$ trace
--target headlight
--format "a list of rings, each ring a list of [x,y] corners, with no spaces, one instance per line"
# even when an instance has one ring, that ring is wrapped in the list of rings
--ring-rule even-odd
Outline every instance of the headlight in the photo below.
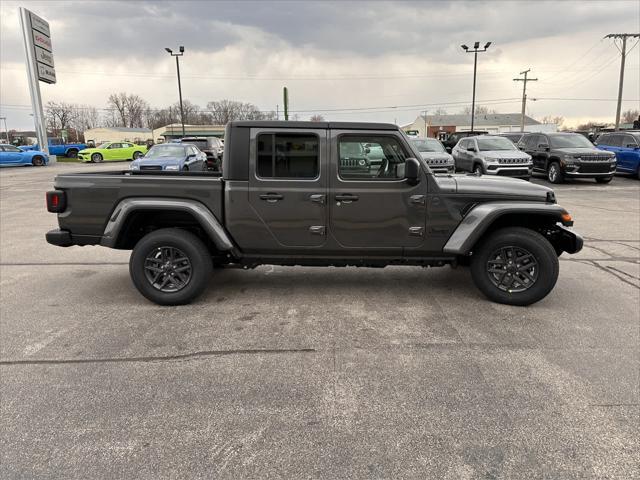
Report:
[[[165,170],[170,171],[175,171],[179,170],[179,166],[177,165],[168,165],[164,167]]]
[[[364,159],[360,159],[358,162],[360,166],[364,166],[366,165],[366,161]]]
[[[570,164],[572,164],[576,162],[576,161],[580,161],[582,159],[579,157],[574,157],[570,155],[565,155],[564,158],[565,163]]]
[[[139,170],[139,165],[133,164],[130,165],[130,170]]]

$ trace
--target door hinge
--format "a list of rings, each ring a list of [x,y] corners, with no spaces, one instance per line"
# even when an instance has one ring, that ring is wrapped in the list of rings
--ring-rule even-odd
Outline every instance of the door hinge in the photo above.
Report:
[[[424,233],[424,228],[422,227],[410,227],[409,230],[409,234],[412,236],[418,236],[422,237]]]
[[[410,202],[414,204],[424,205],[426,201],[426,196],[424,195],[412,195],[410,198]]]
[[[325,226],[312,226],[310,227],[309,228],[309,232],[312,234],[317,235],[321,235],[321,236],[325,235]]]

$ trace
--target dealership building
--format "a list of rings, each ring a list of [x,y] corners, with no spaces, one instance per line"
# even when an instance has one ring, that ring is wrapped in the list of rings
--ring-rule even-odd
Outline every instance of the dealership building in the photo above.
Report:
[[[184,128],[185,134],[183,135],[182,124],[177,123],[154,129],[153,132],[153,138],[156,143],[161,143],[164,141],[169,141],[182,138],[184,136],[189,137],[215,137],[224,138],[225,125],[185,125]]]
[[[84,132],[85,143],[92,142],[96,145],[105,142],[122,142],[143,143],[152,138],[152,130],[144,128],[110,127],[97,128],[89,129]]]
[[[428,137],[445,138],[449,133],[471,130],[471,114],[466,114],[422,115],[418,116],[414,122],[402,126],[402,131],[411,132],[420,136],[425,136],[425,130]],[[492,134],[520,131],[521,119],[521,113],[495,113],[491,114],[478,114],[474,116],[474,131],[485,131]],[[528,132],[557,132],[557,124],[545,124],[525,115],[524,130]]]

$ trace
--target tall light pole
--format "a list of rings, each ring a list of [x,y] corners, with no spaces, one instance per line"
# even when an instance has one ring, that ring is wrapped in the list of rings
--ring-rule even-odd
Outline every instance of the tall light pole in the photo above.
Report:
[[[178,81],[179,97],[181,115],[182,133],[183,137],[186,136],[185,127],[183,105],[181,88],[181,84],[179,62],[179,57],[183,56],[184,52],[184,46],[179,46],[179,53],[175,53],[169,48],[164,48],[171,56],[176,58],[177,76]]]
[[[476,83],[477,61],[477,54],[487,51],[492,42],[488,42],[484,45],[483,49],[479,49],[480,43],[475,41],[474,45],[473,50],[466,45],[461,45],[462,49],[467,53],[474,53],[474,63],[473,86],[472,102],[471,117],[471,131],[474,131],[475,101]]]
[[[0,117],[0,121],[1,119],[4,123],[5,131],[5,135],[7,144],[9,144],[10,143],[8,134],[8,130],[7,126],[6,117]]]

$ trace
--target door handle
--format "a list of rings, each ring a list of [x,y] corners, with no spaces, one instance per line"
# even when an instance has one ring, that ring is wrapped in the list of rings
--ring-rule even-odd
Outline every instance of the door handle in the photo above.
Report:
[[[359,199],[359,197],[355,195],[349,194],[339,194],[335,196],[335,200],[345,203],[350,203]]]
[[[325,195],[323,194],[313,194],[309,197],[312,202],[323,204],[325,203]]]
[[[284,197],[283,195],[275,193],[266,193],[268,194],[263,194],[259,195],[260,199],[265,200],[270,203],[274,203],[278,201],[283,199]]]

